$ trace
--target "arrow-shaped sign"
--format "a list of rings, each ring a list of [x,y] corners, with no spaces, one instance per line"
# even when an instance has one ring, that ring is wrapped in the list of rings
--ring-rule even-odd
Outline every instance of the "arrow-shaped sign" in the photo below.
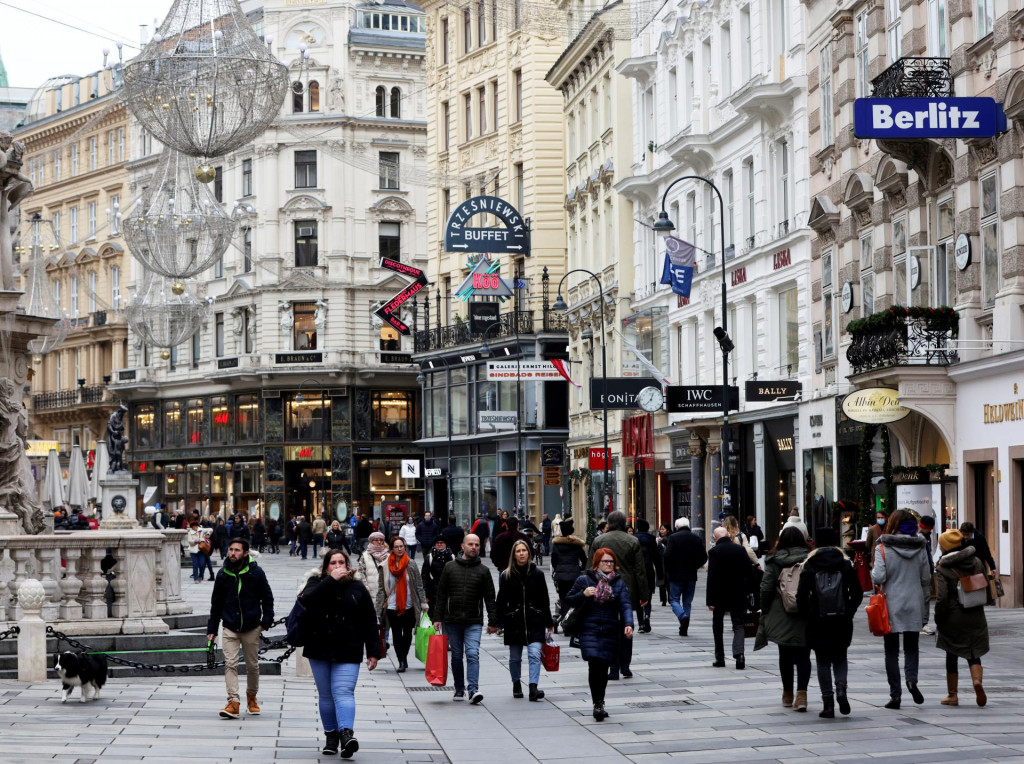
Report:
[[[425,285],[428,283],[425,275],[423,271],[410,265],[406,264],[387,258],[381,258],[380,267],[408,276]]]
[[[399,317],[400,309],[404,303],[413,297],[427,285],[428,281],[423,271],[412,266],[387,258],[381,258],[381,267],[415,279],[413,283],[404,288],[397,294],[374,312],[379,317],[403,335],[410,335],[410,329]]]

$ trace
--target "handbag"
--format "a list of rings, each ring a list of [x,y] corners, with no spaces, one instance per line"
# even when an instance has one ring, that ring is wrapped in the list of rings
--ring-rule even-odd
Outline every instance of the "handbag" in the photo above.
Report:
[[[291,610],[285,620],[286,630],[286,640],[289,645],[293,647],[300,647],[304,646],[306,641],[305,626],[307,611],[298,596]]]
[[[433,686],[445,686],[447,682],[448,670],[448,640],[445,634],[434,634],[429,638],[427,658],[425,668],[425,676],[428,683]]]
[[[996,576],[989,580],[988,587],[989,585],[989,597],[993,602],[1004,595],[1004,589],[1001,580]]]
[[[957,596],[960,605],[965,609],[981,607],[987,604],[989,596],[989,581],[984,573],[976,573],[971,575],[959,577],[957,584]]]
[[[544,669],[550,672],[558,672],[560,663],[560,646],[554,641],[552,637],[548,637],[541,647],[541,662]]]
[[[874,591],[865,610],[867,616],[869,629],[874,636],[884,636],[891,633],[891,625],[889,619],[887,599],[880,586],[875,586]],[[883,564],[885,560],[885,547],[879,543]]]
[[[422,612],[419,624],[416,630],[415,641],[415,653],[416,659],[425,664],[428,652],[429,640],[436,632],[427,612]]]
[[[203,537],[198,543],[198,552],[205,555],[209,556],[212,550],[212,546],[210,541],[207,537]]]
[[[744,635],[746,639],[756,638],[760,623],[760,616],[761,614],[759,610],[748,610],[745,615],[744,624]]]
[[[567,612],[561,622],[562,632],[567,636],[574,637],[578,637],[582,627],[584,606],[579,606],[575,607],[571,607]]]

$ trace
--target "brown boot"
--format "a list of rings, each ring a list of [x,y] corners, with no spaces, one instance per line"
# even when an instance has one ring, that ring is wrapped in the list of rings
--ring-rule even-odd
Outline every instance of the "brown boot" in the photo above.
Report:
[[[978,706],[985,706],[987,702],[987,696],[982,685],[983,669],[981,665],[970,665],[970,672],[973,685],[976,695],[976,701]]]
[[[796,692],[792,708],[796,711],[801,712],[806,712],[807,708],[807,694],[806,690],[802,691],[798,690]]]
[[[227,719],[239,719],[240,705],[238,700],[231,700],[229,699],[225,707],[220,712],[220,717]]]
[[[260,715],[260,708],[257,702],[257,698],[255,694],[247,693],[247,710],[250,715]]]
[[[792,690],[784,690],[782,696],[782,705],[785,707],[792,707],[794,698]]]
[[[940,701],[940,704],[950,706],[958,706],[958,674],[946,674],[947,686],[947,696]]]

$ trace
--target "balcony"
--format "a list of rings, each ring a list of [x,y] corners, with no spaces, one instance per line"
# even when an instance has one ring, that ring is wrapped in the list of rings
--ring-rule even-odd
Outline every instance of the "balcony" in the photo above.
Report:
[[[468,320],[451,325],[418,331],[415,334],[414,352],[419,353],[483,342],[483,332],[472,332]],[[513,311],[499,316],[498,329],[489,329],[487,335],[489,341],[521,334],[534,334],[533,313],[528,311]],[[545,330],[553,322],[557,321],[560,316],[551,316],[551,320],[545,320]]]
[[[36,394],[32,398],[32,409],[38,411],[68,408],[83,404],[94,404],[103,402],[106,389],[106,386],[83,387],[72,390]]]
[[[956,347],[959,325],[959,314],[948,307],[935,308],[894,306],[888,310],[849,322],[847,329],[853,340],[847,351],[847,358],[856,374],[897,366],[947,366],[959,361]]]
[[[872,98],[941,98],[954,96],[953,81],[949,58],[915,57],[906,57],[898,60],[872,80]]]

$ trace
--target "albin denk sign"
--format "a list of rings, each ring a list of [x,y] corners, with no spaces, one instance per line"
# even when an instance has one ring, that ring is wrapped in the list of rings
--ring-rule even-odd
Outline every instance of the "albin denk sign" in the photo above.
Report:
[[[854,130],[856,138],[867,139],[988,138],[1007,130],[1007,119],[1001,105],[990,98],[861,98],[854,101]]]
[[[878,387],[859,390],[849,394],[844,400],[842,406],[843,411],[851,420],[866,424],[887,424],[901,420],[910,414],[910,410],[899,403],[899,391],[895,389]]]

